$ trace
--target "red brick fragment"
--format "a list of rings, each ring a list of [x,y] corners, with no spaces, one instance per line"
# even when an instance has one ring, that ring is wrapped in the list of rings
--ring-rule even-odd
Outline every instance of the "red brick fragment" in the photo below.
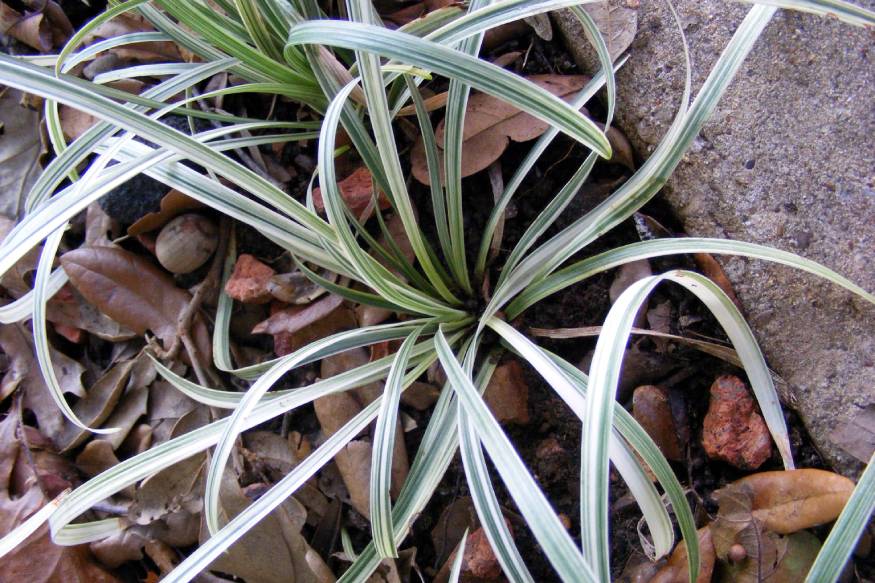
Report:
[[[357,215],[366,209],[373,195],[373,179],[367,167],[361,166],[346,178],[337,183],[342,197],[352,212]],[[313,200],[314,206],[318,212],[324,212],[324,203],[320,188],[313,188]],[[378,200],[381,209],[386,209],[390,206],[389,201],[384,194],[380,193]]]
[[[725,461],[741,469],[756,469],[771,456],[771,438],[766,424],[744,382],[732,375],[725,375],[716,379],[710,390],[710,404],[703,425],[703,447],[710,458]]]
[[[238,258],[231,276],[225,287],[226,293],[235,300],[245,303],[263,304],[270,302],[272,297],[268,289],[268,284],[275,271],[251,255],[242,253]]]

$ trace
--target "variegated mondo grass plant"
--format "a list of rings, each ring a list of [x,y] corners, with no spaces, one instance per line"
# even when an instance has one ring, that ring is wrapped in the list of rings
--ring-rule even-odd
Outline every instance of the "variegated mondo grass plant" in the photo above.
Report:
[[[614,398],[624,349],[638,308],[656,286],[667,280],[694,293],[716,317],[735,346],[786,468],[793,466],[787,431],[769,370],[746,322],[721,289],[700,274],[681,270],[643,278],[621,294],[606,318],[588,375],[534,343],[506,322],[557,291],[629,261],[680,253],[734,254],[786,264],[823,277],[870,301],[875,297],[827,268],[789,253],[749,243],[697,238],[655,240],[625,245],[577,262],[570,259],[654,197],[677,166],[777,9],[786,8],[832,15],[852,25],[873,26],[875,14],[839,0],[756,0],[692,101],[688,57],[685,92],[667,134],[643,166],[601,204],[548,239],[544,236],[600,159],[612,155],[604,131],[577,110],[603,88],[609,125],[615,109],[614,67],[603,39],[579,0],[471,0],[466,8],[442,8],[396,31],[384,28],[368,0],[346,0],[347,20],[328,20],[314,0],[132,0],[116,3],[77,33],[59,55],[15,58],[0,54],[0,83],[45,97],[45,116],[56,155],[28,194],[25,217],[0,246],[0,274],[42,242],[34,290],[0,310],[2,323],[32,318],[39,365],[58,405],[70,421],[84,428],[65,400],[51,366],[46,327],[46,302],[67,280],[53,264],[65,227],[89,204],[138,173],[144,173],[238,221],[253,226],[290,253],[313,281],[354,302],[388,308],[406,316],[403,321],[335,334],[268,363],[236,369],[230,355],[228,332],[232,300],[221,295],[213,338],[215,367],[253,383],[245,393],[219,390],[187,380],[158,363],[159,372],[186,396],[231,414],[124,461],[50,504],[0,541],[0,554],[8,551],[48,519],[55,542],[70,545],[101,539],[123,528],[119,518],[75,523],[86,510],[122,489],[200,451],[213,448],[206,483],[204,514],[211,536],[165,579],[187,582],[309,479],[365,427],[376,420],[370,490],[372,541],[340,579],[364,582],[383,558],[393,556],[459,450],[479,518],[506,576],[513,581],[534,581],[504,522],[484,458],[488,455],[557,575],[565,582],[609,581],[608,467],[613,462],[642,509],[656,556],[666,555],[675,544],[670,507],[688,549],[690,581],[697,579],[699,552],[693,517],[682,487],[654,442]],[[514,352],[541,374],[585,427],[580,452],[581,546],[574,542],[480,396],[504,350]],[[386,391],[238,516],[223,525],[218,509],[221,477],[237,436],[248,429],[320,397],[382,380]],[[465,241],[461,179],[462,131],[468,97],[472,88],[497,97],[551,124],[504,188],[479,242]],[[477,56],[484,32],[495,26],[560,8],[570,8],[580,20],[601,62],[601,71],[568,103]],[[538,158],[561,131],[592,151],[512,249],[482,310],[472,314],[466,307],[481,288],[500,217]],[[393,247],[384,248],[359,224],[340,197],[335,169],[336,135],[341,127],[403,223],[417,259],[411,264]],[[230,149],[318,137],[318,183],[322,189],[327,219],[315,213],[311,191],[303,204],[222,153]],[[437,360],[448,376],[400,496],[393,503],[389,496],[390,468],[400,393]],[[393,133],[394,114],[411,103],[415,108],[428,162],[437,241],[429,242],[418,225]],[[847,559],[875,504],[875,475],[870,465],[819,554],[808,581],[834,580]],[[118,70],[95,84],[67,75],[73,67],[114,46],[172,40],[197,57],[196,62],[144,65]],[[193,100],[239,93],[279,94],[321,114],[321,124],[241,118],[188,107]],[[402,342],[395,354],[299,389],[269,391],[292,368],[347,350],[390,340]],[[419,87],[434,74],[449,79],[443,161]],[[81,48],[83,38],[98,25],[127,11],[139,11],[156,31],[127,34]],[[68,145],[60,131],[59,104],[73,106],[103,120]],[[159,122],[169,113],[213,120],[217,128],[188,136]],[[108,87],[105,80],[158,75],[166,80],[139,96]],[[194,97],[191,88],[223,70],[232,73],[244,83]],[[336,272],[357,286],[340,286],[317,275],[308,265]],[[487,328],[501,340],[498,347],[483,347]],[[473,266],[466,259],[467,244],[480,244]],[[96,158],[80,177],[75,168],[94,153]],[[184,159],[204,167],[204,174],[179,163]],[[182,91],[189,99],[167,102]],[[662,494],[647,476],[656,475]]]

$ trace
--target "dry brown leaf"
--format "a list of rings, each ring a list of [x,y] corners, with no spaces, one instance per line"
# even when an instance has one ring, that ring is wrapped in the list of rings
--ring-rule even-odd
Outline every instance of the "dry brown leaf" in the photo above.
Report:
[[[455,5],[461,5],[461,3],[451,0],[423,0],[385,16],[384,19],[388,22],[399,26],[403,26],[436,10]]]
[[[705,253],[695,253],[693,257],[699,270],[721,288],[737,307],[742,308],[741,304],[734,292],[734,289],[732,285],[719,262],[711,255]]]
[[[374,382],[351,391],[324,396],[314,401],[314,407],[323,431],[327,436],[334,434],[367,405],[383,393],[383,385],[379,382]],[[337,455],[335,459],[350,496],[354,508],[365,517],[369,517],[369,486],[370,457],[364,455],[363,450],[366,445],[370,452],[370,444],[364,441],[351,443]],[[369,354],[365,348],[350,350],[322,359],[320,377],[328,378],[369,363]],[[409,464],[403,430],[399,420],[396,429],[392,470],[391,494],[397,496],[407,475]],[[367,479],[361,480],[362,474]]]
[[[194,514],[202,509],[202,495],[203,467],[207,454],[199,453],[164,469],[142,481],[136,489],[136,496],[128,514],[129,519],[141,525],[147,525],[168,515],[184,511]]]
[[[87,444],[76,458],[76,467],[84,474],[89,477],[93,477],[106,470],[116,465],[119,461],[115,455],[111,444],[105,440],[93,440]]]
[[[250,583],[319,583],[323,580],[318,577],[312,566],[318,557],[313,557],[309,546],[300,531],[301,519],[299,506],[290,499],[260,521],[258,527],[250,530],[231,547],[211,564],[210,569],[238,577]],[[226,522],[248,507],[250,502],[231,473],[226,471],[221,484],[221,513]],[[201,527],[201,541],[207,538],[206,528]],[[319,564],[315,571],[324,572]]]
[[[68,141],[72,141],[78,138],[101,120],[99,118],[78,109],[62,104],[59,109],[59,113],[63,135]]]
[[[162,42],[135,43],[111,49],[120,59],[132,59],[149,62],[177,62],[184,60],[176,43],[168,41]],[[107,39],[132,33],[153,31],[154,29],[142,16],[129,12],[118,16],[92,30],[83,41],[86,45],[100,39]]]
[[[19,91],[11,88],[4,88],[0,100],[0,123],[3,131],[0,137],[0,214],[12,219],[17,218],[22,210],[23,197],[30,189],[41,172],[40,159],[45,152],[40,133],[40,113],[20,105],[23,94]]]
[[[486,168],[502,154],[511,140],[520,142],[535,139],[548,129],[549,124],[493,96],[476,92],[469,98],[463,131],[462,177],[468,176]],[[586,84],[588,77],[575,75],[533,75],[526,79],[559,97],[570,96]],[[424,184],[429,184],[428,172],[423,141],[419,139],[411,152],[411,169],[415,178]],[[444,137],[444,121],[441,121],[434,132],[440,155]]]
[[[55,545],[50,538],[48,525],[44,525],[0,561],[0,581],[19,581],[53,583],[117,583],[117,579],[94,561],[86,545],[72,547]],[[11,414],[0,425],[0,536],[5,535],[49,501],[33,479],[33,471],[23,460],[27,457],[19,454],[21,446],[17,436],[17,415]],[[17,473],[26,473],[32,478],[22,482],[30,485],[26,491],[15,491],[13,477]]]
[[[584,5],[582,8],[587,11],[595,22],[607,45],[612,60],[616,60],[631,44],[637,31],[638,16],[637,2],[633,8],[631,2],[622,3],[616,2],[596,2]]]
[[[267,285],[267,289],[272,296],[282,302],[298,305],[308,304],[328,292],[325,288],[311,281],[302,271],[295,271],[273,275]],[[320,275],[333,282],[337,280],[337,274],[322,269]]]
[[[860,409],[848,422],[836,427],[830,435],[830,440],[865,464],[869,461],[875,451],[875,405],[871,404]]]
[[[67,326],[88,332],[104,340],[112,342],[120,342],[138,336],[134,331],[117,322],[101,312],[98,308],[84,300],[81,294],[72,285],[65,285],[60,291],[53,296],[47,305],[47,320],[57,325]]]
[[[149,390],[145,385],[138,388],[134,388],[125,394],[110,416],[105,422],[105,426],[120,429],[115,433],[99,437],[98,439],[109,443],[113,450],[118,449],[127,437],[138,419],[146,414]]]
[[[152,212],[145,215],[128,227],[127,231],[129,235],[135,236],[160,228],[172,219],[185,212],[195,209],[202,208],[203,204],[172,188],[160,201],[160,210],[157,212]]]
[[[11,37],[43,53],[47,53],[52,50],[53,40],[48,20],[43,14],[37,13],[24,15],[10,7],[3,1],[0,5],[0,24],[3,34]]]
[[[146,420],[152,429],[155,442],[160,443],[170,438],[176,424],[188,414],[203,406],[186,396],[168,382],[162,379],[152,383],[149,389],[148,408]]]
[[[355,328],[356,322],[353,311],[342,303],[338,308],[322,318],[294,333],[280,332],[274,336],[274,351],[277,356],[283,356],[292,352],[315,341],[326,337],[338,332]]]
[[[79,419],[89,427],[99,427],[108,417],[118,402],[125,388],[135,361],[130,360],[122,363],[115,364],[88,389],[88,394],[74,405],[73,409]],[[55,441],[62,453],[70,450],[78,446],[90,436],[90,432],[72,424],[68,423]]]
[[[835,520],[844,507],[854,488],[854,482],[836,473],[817,469],[796,469],[798,470],[762,472],[745,477],[732,484],[728,488],[740,487],[749,488],[751,493],[751,509],[754,517],[760,521],[766,529],[781,534],[787,534]]]
[[[24,393],[23,406],[35,413],[41,432],[55,440],[64,428],[65,420],[54,401],[35,360],[30,331],[25,332],[19,325],[0,325],[0,345],[9,360],[9,366],[0,384],[0,394],[4,399],[19,387]],[[63,391],[83,398],[86,394],[80,378],[85,371],[82,365],[61,353],[51,348],[53,368]]]
[[[648,583],[688,583],[690,574],[688,568],[688,558],[686,545],[683,541],[678,544],[666,564]],[[710,528],[706,526],[697,531],[700,555],[699,575],[694,583],[707,583],[711,581],[715,563],[715,551]]]
[[[553,29],[548,13],[543,13],[524,18],[524,22],[530,26],[540,38],[548,42],[553,39]]]
[[[161,339],[165,348],[169,348],[177,337],[179,316],[192,300],[189,293],[176,287],[172,278],[144,258],[124,250],[104,247],[76,249],[61,256],[61,263],[71,282],[87,300],[108,316],[140,334],[150,331]],[[193,319],[191,335],[205,361],[211,361],[211,339],[203,318],[198,313]]]
[[[287,333],[292,334],[299,331],[330,314],[342,304],[343,298],[333,294],[329,295],[305,307],[301,306],[293,306],[274,313],[266,320],[255,326],[252,331],[253,334],[272,334]]]

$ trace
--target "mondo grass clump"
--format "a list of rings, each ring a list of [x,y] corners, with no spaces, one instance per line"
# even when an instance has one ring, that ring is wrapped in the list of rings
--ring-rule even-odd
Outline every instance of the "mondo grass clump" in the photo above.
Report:
[[[509,323],[532,306],[564,288],[631,261],[683,253],[735,254],[789,265],[824,278],[874,303],[875,297],[833,271],[793,254],[745,242],[698,238],[660,239],[621,246],[580,261],[572,258],[647,203],[664,186],[778,8],[790,8],[835,16],[851,25],[874,26],[875,14],[838,0],[756,1],[693,99],[688,62],[685,92],[667,134],[646,162],[606,200],[553,235],[545,236],[600,159],[612,155],[605,130],[578,111],[595,94],[604,90],[608,127],[617,106],[613,63],[599,29],[578,0],[479,0],[436,11],[395,31],[381,25],[370,2],[349,0],[344,8],[349,20],[329,20],[313,0],[118,1],[76,34],[57,56],[0,57],[0,83],[45,97],[45,117],[56,155],[28,194],[25,216],[0,246],[0,273],[4,273],[33,248],[42,245],[33,291],[0,309],[2,323],[32,319],[38,363],[56,402],[70,422],[85,427],[67,403],[53,371],[46,328],[46,301],[67,282],[63,269],[53,267],[65,228],[90,204],[141,172],[262,233],[289,253],[314,282],[351,301],[404,314],[401,321],[334,334],[270,362],[235,369],[228,341],[232,299],[221,293],[213,333],[214,367],[251,383],[246,393],[222,390],[181,377],[156,359],[159,374],[192,399],[231,414],[119,463],[44,508],[0,541],[0,554],[9,551],[47,520],[56,544],[73,545],[99,540],[124,529],[122,518],[80,521],[95,504],[175,463],[210,448],[203,513],[210,536],[164,580],[189,581],[306,482],[368,425],[376,422],[370,480],[372,540],[339,580],[366,581],[385,557],[393,557],[458,451],[482,526],[509,581],[534,581],[505,523],[487,466],[487,455],[559,578],[565,582],[609,581],[608,469],[612,462],[642,510],[655,557],[667,555],[676,543],[670,510],[686,543],[690,581],[698,577],[699,553],[695,524],[683,487],[651,438],[614,399],[624,351],[638,309],[655,287],[666,282],[686,288],[712,312],[735,346],[786,469],[794,468],[787,430],[772,378],[749,326],[727,295],[707,277],[682,269],[643,278],[627,289],[612,306],[598,339],[589,375],[537,345]],[[500,357],[506,350],[516,354],[541,375],[585,427],[580,450],[581,544],[575,543],[481,397]],[[345,391],[383,380],[385,392],[236,517],[224,524],[219,511],[220,482],[237,437],[246,430],[328,394]],[[461,170],[464,116],[471,89],[497,97],[551,125],[527,154],[493,207],[480,241],[466,241]],[[493,26],[568,7],[580,20],[601,62],[601,71],[568,102],[477,56],[485,32]],[[561,132],[592,152],[511,249],[486,298],[481,295],[501,217],[537,160]],[[341,128],[401,220],[415,256],[414,262],[372,236],[348,209],[339,189],[335,161]],[[391,464],[400,394],[437,361],[447,377],[400,495],[390,500]],[[158,64],[117,70],[107,80],[159,75],[165,80],[139,96],[67,74],[102,51],[130,43],[174,41],[198,58],[194,62]],[[224,153],[231,149],[318,138],[318,166],[302,203]],[[417,218],[393,128],[397,111],[412,104],[426,149],[436,238],[427,237]],[[875,506],[875,478],[869,466],[822,549],[808,581],[834,580]],[[262,120],[200,110],[193,101],[240,93],[279,94],[310,109],[319,122]],[[344,351],[387,341],[401,342],[396,353],[298,389],[270,390],[289,370]],[[81,48],[89,29],[127,11],[138,11],[156,31],[123,35]],[[435,76],[449,80],[444,142],[439,149],[420,86]],[[60,130],[59,104],[82,110],[102,120],[70,144]],[[160,122],[169,114],[209,119],[213,129],[188,135]],[[194,96],[193,87],[221,71],[233,74],[240,83]],[[326,215],[315,212],[312,187],[320,186]],[[319,274],[336,272],[345,286]],[[76,171],[89,156],[94,159],[84,172]],[[465,251],[479,244],[472,263]],[[499,342],[483,342],[487,332]]]

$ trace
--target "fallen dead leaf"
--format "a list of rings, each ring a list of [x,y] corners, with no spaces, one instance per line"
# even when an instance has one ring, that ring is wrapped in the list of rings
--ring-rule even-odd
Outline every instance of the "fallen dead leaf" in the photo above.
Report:
[[[99,427],[108,417],[118,402],[125,388],[135,361],[130,360],[122,363],[115,364],[88,389],[88,394],[74,405],[73,409],[79,419],[89,427]],[[56,441],[62,453],[77,447],[89,437],[92,433],[72,424],[68,423],[58,436]]]
[[[35,360],[30,332],[24,330],[18,325],[0,325],[0,345],[10,361],[9,367],[0,384],[0,393],[5,399],[17,389],[23,390],[23,407],[32,411],[36,415],[38,424],[42,433],[56,440],[65,425],[64,418],[54,401]],[[63,391],[83,398],[86,394],[80,378],[85,371],[82,365],[56,350],[51,349],[53,368]]]
[[[73,546],[58,546],[51,542],[48,525],[44,525],[4,557],[0,564],[0,581],[36,581],[50,583],[117,583],[117,579],[93,560],[87,545]],[[0,536],[5,535],[48,502],[49,498],[42,492],[33,474],[33,469],[22,461],[27,457],[18,453],[22,446],[16,434],[18,421],[13,413],[0,423]],[[29,484],[27,491],[14,491],[13,475],[17,473],[23,473],[31,477],[18,483]]]
[[[4,88],[0,98],[0,126],[2,130],[0,137],[0,214],[15,220],[22,212],[23,197],[31,188],[41,171],[39,160],[46,153],[40,135],[40,113],[21,106],[22,92],[11,88]]]
[[[817,469],[799,469],[797,470],[762,472],[745,477],[730,486],[749,489],[751,497],[751,510],[755,518],[760,521],[766,529],[781,534],[787,534],[835,520],[844,507],[854,488],[854,482],[836,473]]]
[[[5,1],[0,6],[0,24],[3,34],[13,38],[43,53],[49,53],[52,49],[52,36],[48,19],[42,14],[38,13],[25,15],[8,6]]]
[[[622,4],[618,2],[597,2],[583,5],[582,8],[587,11],[595,22],[607,45],[612,61],[616,60],[631,44],[637,32],[638,16],[637,5],[633,7],[630,3]]]
[[[184,61],[177,43],[169,41],[157,42],[133,43],[112,49],[113,53],[123,60],[135,59],[141,61],[175,62]],[[117,16],[93,29],[83,40],[83,44],[90,44],[97,40],[108,39],[132,33],[154,31],[153,27],[140,15],[129,12]]]
[[[172,219],[179,215],[191,210],[202,208],[203,204],[172,188],[160,201],[160,210],[157,212],[152,212],[145,215],[128,227],[127,231],[129,235],[136,236],[159,228],[163,226]]]
[[[875,449],[875,405],[870,404],[857,412],[847,423],[836,427],[830,435],[830,439],[845,451],[864,463],[868,463]]]
[[[59,113],[63,135],[69,142],[77,139],[97,123],[101,120],[93,115],[67,105],[62,104],[59,109]]]
[[[633,394],[633,415],[668,459],[681,462],[684,458],[684,448],[679,437],[668,396],[664,390],[654,385],[645,385],[636,388]]]
[[[338,308],[313,323],[294,333],[279,332],[274,337],[274,351],[277,356],[282,356],[290,353],[317,340],[324,338],[338,332],[351,329],[356,327],[356,322],[353,311],[342,303]]]
[[[300,531],[302,522],[299,505],[286,502],[260,521],[258,527],[250,530],[210,565],[212,570],[233,575],[252,583],[322,583],[316,572],[324,572],[320,564],[315,569],[310,564],[321,563],[318,555],[310,554],[310,548]],[[221,513],[226,521],[231,519],[251,503],[229,470],[223,477],[221,491]],[[202,542],[208,537],[203,526],[200,533]]]
[[[75,249],[61,256],[61,263],[71,282],[86,299],[111,318],[140,334],[150,331],[161,339],[166,350],[177,340],[179,317],[192,299],[189,293],[176,287],[172,278],[146,259],[124,250],[105,247]],[[200,314],[196,314],[192,323],[191,335],[205,361],[210,361],[212,342],[205,323]]]
[[[129,519],[138,524],[147,525],[170,514],[184,511],[194,514],[202,510],[202,494],[203,470],[206,454],[200,453],[164,469],[142,481],[136,489],[135,499],[129,511]]]
[[[705,253],[697,253],[692,255],[699,270],[721,288],[721,289],[732,301],[741,310],[742,306],[735,293],[733,287],[721,265],[712,255]]]
[[[329,295],[305,307],[301,306],[295,306],[281,310],[273,314],[266,320],[253,327],[252,334],[275,334],[284,333],[293,334],[323,318],[338,308],[343,302],[343,298],[333,294]]]
[[[375,382],[353,390],[324,396],[314,401],[314,407],[323,431],[327,436],[334,434],[367,405],[383,393],[383,383]],[[371,444],[365,441],[352,442],[334,458],[350,496],[353,507],[365,517],[369,517],[369,481]],[[368,363],[369,355],[365,348],[350,350],[322,359],[320,378],[329,378]],[[392,469],[391,492],[393,496],[397,496],[407,475],[409,465],[403,431],[399,419],[396,431]]]
[[[519,142],[531,140],[543,134],[550,125],[491,95],[476,93],[469,98],[463,132],[463,143],[462,176],[468,176],[486,168],[502,154],[511,140]],[[585,85],[589,78],[575,75],[534,75],[526,79],[559,97],[570,96]],[[415,178],[424,184],[429,184],[428,172],[423,141],[419,139],[411,152],[411,169]],[[441,121],[434,132],[440,155],[444,137],[444,121]]]
[[[57,325],[66,326],[88,332],[104,340],[112,342],[119,342],[133,338],[137,336],[136,332],[117,322],[101,312],[98,308],[87,302],[77,290],[71,285],[67,285],[52,297],[47,306],[47,320]]]
[[[313,282],[302,272],[300,270],[274,275],[267,285],[268,292],[276,299],[284,303],[299,305],[308,304],[328,291],[325,288]],[[337,280],[337,274],[322,269],[320,275],[333,282]]]
[[[130,433],[138,419],[146,414],[149,394],[149,389],[145,386],[132,389],[123,396],[105,423],[106,427],[118,428],[117,432],[107,435],[98,437],[99,440],[108,442],[113,450],[118,449]]]
[[[665,566],[651,579],[648,583],[688,583],[690,578],[686,543],[681,541],[670,556]],[[697,531],[700,554],[699,574],[694,583],[709,583],[712,579],[715,563],[715,551],[710,528],[706,526]]]

